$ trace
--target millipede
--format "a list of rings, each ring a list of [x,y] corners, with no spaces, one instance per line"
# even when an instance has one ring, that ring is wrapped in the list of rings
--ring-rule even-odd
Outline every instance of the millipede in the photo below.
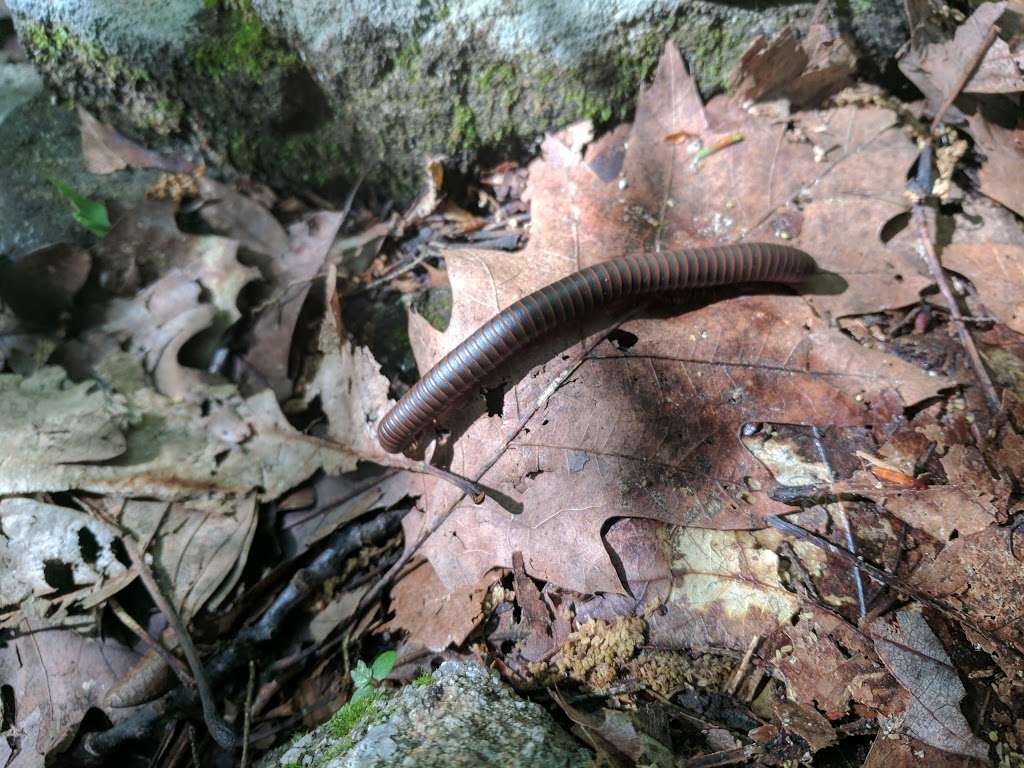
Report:
[[[643,254],[618,258],[590,266],[560,279],[528,295],[498,313],[442,359],[408,391],[377,425],[380,444],[388,453],[402,453],[441,414],[476,387],[519,350],[558,327],[585,317],[595,310],[623,300],[690,289],[744,283],[770,283],[793,284],[802,282],[817,270],[812,257],[793,247],[766,243],[743,243],[723,246]]]

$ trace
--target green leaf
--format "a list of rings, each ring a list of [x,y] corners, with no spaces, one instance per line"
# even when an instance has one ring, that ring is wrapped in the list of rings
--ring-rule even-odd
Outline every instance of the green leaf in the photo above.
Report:
[[[107,210],[104,204],[84,197],[60,180],[50,177],[49,181],[68,202],[71,206],[74,220],[83,227],[99,237],[105,236],[111,227]]]
[[[360,689],[369,686],[372,678],[372,671],[363,660],[359,660],[355,668],[350,673],[356,689]]]
[[[383,652],[377,656],[372,665],[372,675],[375,681],[380,681],[384,680],[394,666],[397,656],[396,652],[392,650]]]

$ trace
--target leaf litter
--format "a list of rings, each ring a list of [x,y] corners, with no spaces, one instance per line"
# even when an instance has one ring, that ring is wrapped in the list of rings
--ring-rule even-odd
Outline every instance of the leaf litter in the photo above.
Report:
[[[733,76],[731,91],[704,102],[672,44],[638,99],[635,120],[597,137],[588,123],[548,136],[529,169],[492,168],[479,199],[504,230],[446,196],[436,162],[427,192],[406,216],[345,228],[347,211],[317,210],[257,186],[229,186],[203,174],[165,178],[172,200],[110,206],[110,228],[87,253],[59,244],[4,269],[0,393],[3,627],[19,630],[0,655],[21,730],[5,744],[14,766],[83,746],[75,735],[89,707],[126,732],[190,670],[148,649],[154,636],[172,652],[193,643],[176,622],[213,644],[289,590],[347,534],[388,515],[404,526],[404,551],[393,529],[336,570],[283,650],[280,670],[312,672],[294,694],[314,711],[344,699],[344,679],[327,662],[338,642],[400,643],[399,671],[438,655],[475,654],[523,688],[560,687],[551,698],[609,764],[668,764],[681,753],[702,764],[806,762],[857,740],[864,765],[912,764],[924,754],[935,765],[1014,764],[1024,749],[1020,696],[1024,651],[1019,605],[1019,492],[1024,469],[1024,343],[1020,342],[1021,246],[1017,136],[1000,99],[1022,91],[1014,4],[983,3],[960,25],[909,2],[914,35],[899,65],[930,102],[912,105],[853,83],[855,53],[819,12],[804,37],[791,30],[753,42]],[[450,286],[453,314],[444,332],[413,312],[408,336],[423,371],[496,311],[564,274],[618,255],[740,241],[788,242],[813,254],[824,274],[803,290],[724,292],[599,318],[535,346],[443,418],[426,467],[382,453],[373,428],[400,390],[343,325],[344,291],[413,293]],[[946,204],[930,220],[987,368],[1002,391],[997,411],[988,409],[958,337],[914,218],[929,190]],[[95,173],[152,166],[187,175],[190,162],[149,153],[82,112],[83,153]],[[136,623],[132,585],[151,570],[169,607]],[[432,227],[458,244],[439,253],[426,235],[407,239],[406,259],[387,267],[388,240]],[[295,713],[275,680],[261,683],[253,713]],[[938,185],[906,193],[930,142],[937,145]],[[121,624],[118,637],[100,633],[99,607],[108,605]],[[958,129],[930,132],[923,119],[938,110]],[[60,322],[38,323],[32,304],[60,307]],[[383,614],[364,611],[390,583]],[[143,565],[123,552],[127,536],[145,556]],[[29,302],[6,277],[39,293]]]

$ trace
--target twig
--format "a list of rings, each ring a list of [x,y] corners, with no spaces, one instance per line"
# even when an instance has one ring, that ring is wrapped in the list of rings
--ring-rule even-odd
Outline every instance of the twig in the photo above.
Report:
[[[297,572],[256,624],[241,630],[233,641],[213,656],[205,668],[213,684],[219,684],[256,654],[260,647],[272,639],[288,617],[319,585],[339,572],[346,559],[359,548],[370,542],[391,536],[398,528],[406,510],[392,510],[378,515],[364,523],[350,525],[330,537],[324,549],[308,567]],[[68,756],[70,763],[87,765],[99,763],[103,758],[115,753],[126,740],[145,738],[163,717],[185,711],[194,706],[195,694],[190,688],[180,687],[154,701],[139,706],[133,714],[106,730],[88,733]]]
[[[350,296],[371,290],[386,284],[401,275],[411,271],[423,263],[426,259],[438,255],[429,248],[425,247],[412,260],[406,263],[398,265],[390,270],[380,277],[364,285],[359,286],[348,292],[344,295]]]
[[[913,207],[912,217],[917,224],[927,264],[946,302],[961,342],[992,412],[997,413],[1000,407],[999,398],[960,311],[958,303],[936,253],[929,231],[923,205],[918,204]]]
[[[145,644],[158,654],[165,664],[172,669],[179,680],[186,685],[191,685],[192,681],[187,667],[155,638],[151,635],[125,610],[116,597],[112,597],[108,603],[117,618]]]
[[[220,718],[204,668],[186,627],[174,607],[164,595],[143,556],[129,536],[123,536],[122,541],[126,550],[138,569],[139,575],[151,598],[164,615],[175,634],[192,672],[192,676],[199,694],[205,724],[216,743],[227,750],[237,746],[238,740],[230,726]],[[177,674],[178,669],[172,665]]]
[[[843,501],[839,500],[835,503],[838,518],[846,539],[847,547],[854,555],[858,555],[856,544]],[[820,428],[815,425],[812,429],[813,438],[821,461],[829,472],[829,480],[834,482],[836,478],[836,473],[831,464],[826,451]],[[859,616],[863,617],[866,612],[866,605],[863,581],[861,572],[858,566],[854,565],[852,569],[852,576],[858,602]]]
[[[735,695],[738,688],[749,667],[753,655],[761,639],[759,635],[754,635],[751,640],[740,664],[734,672],[727,686],[726,691],[729,695]]]
[[[240,768],[247,768],[251,727],[253,695],[256,675],[255,672],[255,663],[251,658],[249,661],[249,673],[246,694],[244,713],[244,719],[242,743],[242,753],[240,761]]]
[[[381,577],[380,581],[363,596],[354,614],[358,615],[377,598],[412,557],[434,533],[442,527],[467,494],[464,493],[458,497],[427,527],[421,529],[416,541],[406,549],[393,566]],[[546,403],[547,398],[541,397],[530,407],[513,429],[509,435],[473,478],[473,482],[479,482],[500,459],[538,411]],[[590,344],[583,348],[564,370],[555,378],[561,384],[586,361],[590,353],[607,338],[608,332],[602,334]],[[634,308],[620,316],[613,325],[613,329],[637,314],[641,308]]]
[[[994,21],[979,47],[961,73],[953,87],[940,106],[931,124],[931,132],[935,132],[942,121],[947,111],[966,86],[984,58],[986,53],[993,43],[999,31]]]
[[[190,722],[187,727],[187,731],[191,754],[194,768],[203,768],[200,759],[197,740],[194,726]]]

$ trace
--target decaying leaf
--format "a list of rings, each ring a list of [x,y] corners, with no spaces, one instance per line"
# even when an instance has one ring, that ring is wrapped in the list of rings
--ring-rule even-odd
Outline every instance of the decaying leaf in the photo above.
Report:
[[[871,626],[876,651],[890,672],[911,695],[904,717],[903,725],[907,734],[941,750],[984,759],[988,754],[988,745],[973,734],[959,706],[966,693],[948,656],[923,616],[907,611],[900,611],[890,618],[877,619]]]
[[[113,640],[85,637],[72,630],[49,626],[41,617],[23,621],[23,633],[6,641],[0,652],[0,677],[5,683],[5,717],[11,717],[5,738],[0,741],[0,758],[8,768],[35,768],[54,758],[54,753],[66,748],[77,733],[87,710],[93,707],[101,708],[106,691],[131,669],[138,656]],[[115,712],[108,710],[104,713],[115,721],[132,714],[131,708]]]
[[[648,619],[650,641],[655,647],[681,649],[697,647],[721,647],[744,650],[754,636],[766,636],[799,611],[799,598],[784,587],[779,578],[779,558],[774,552],[760,547],[754,536],[746,532],[716,531],[697,528],[680,528],[674,538],[672,567],[673,581],[671,592],[663,610]]]
[[[289,373],[289,357],[292,339],[299,313],[314,280],[324,265],[327,254],[342,221],[342,213],[319,212],[307,219],[291,226],[288,231],[288,247],[285,253],[268,263],[271,292],[260,308],[255,323],[248,336],[249,345],[245,357],[246,368],[241,379],[241,389],[257,391],[269,386],[280,399],[285,399],[292,392],[292,382]]]
[[[0,502],[0,605],[11,607],[29,598],[57,592],[80,591],[86,587],[99,586],[103,580],[119,576],[127,570],[119,559],[114,545],[120,533],[92,516],[75,509],[44,503],[28,498],[7,498]]]
[[[69,384],[63,371],[50,367],[28,378],[11,375],[0,376],[0,388],[7,394],[0,398],[0,434],[12,437],[4,443],[5,458],[0,463],[0,493],[24,493],[78,489],[93,492],[164,499],[245,497],[254,492],[259,499],[273,499],[320,469],[337,472],[354,469],[358,458],[343,448],[299,433],[288,423],[269,390],[244,400],[230,387],[207,391],[202,403],[174,402],[149,389],[136,389],[128,399],[89,383]],[[68,436],[66,427],[72,417],[77,428]]]
[[[832,614],[821,610],[803,608],[795,624],[783,625],[781,631],[788,642],[776,651],[777,658],[772,659],[776,673],[785,683],[789,697],[801,705],[816,707],[831,720],[839,720],[849,713],[851,703],[855,701],[877,711],[893,715],[892,705],[900,703],[898,686],[876,659],[870,639]]]
[[[313,379],[306,388],[304,398],[308,404],[316,397],[328,421],[327,435],[332,441],[347,446],[367,460],[385,457],[373,427],[393,403],[388,396],[390,384],[387,378],[381,374],[379,365],[366,347],[356,346],[342,337],[339,319],[328,298],[327,307],[318,340],[318,351],[321,357]],[[328,296],[333,298],[334,286],[332,281],[327,287]]]
[[[913,575],[913,583],[926,593],[959,610],[978,628],[985,633],[984,637],[967,629],[977,642],[1013,673],[1024,668],[1024,663],[1018,654],[1024,654],[1024,607],[1020,601],[1007,596],[1024,594],[1024,570],[1019,559],[1021,534],[1006,528],[990,527],[983,531],[950,541],[934,560],[925,562]],[[1019,543],[1011,550],[1011,538],[1015,535]],[[1001,648],[1000,643],[1008,646],[1009,650]]]
[[[132,500],[120,505],[119,521],[140,542],[158,542],[152,549],[153,561],[151,567],[167,590],[165,594],[186,622],[204,607],[215,610],[220,601],[235,586],[248,559],[249,546],[255,533],[257,520],[255,499],[249,497],[209,509],[178,503]]]

